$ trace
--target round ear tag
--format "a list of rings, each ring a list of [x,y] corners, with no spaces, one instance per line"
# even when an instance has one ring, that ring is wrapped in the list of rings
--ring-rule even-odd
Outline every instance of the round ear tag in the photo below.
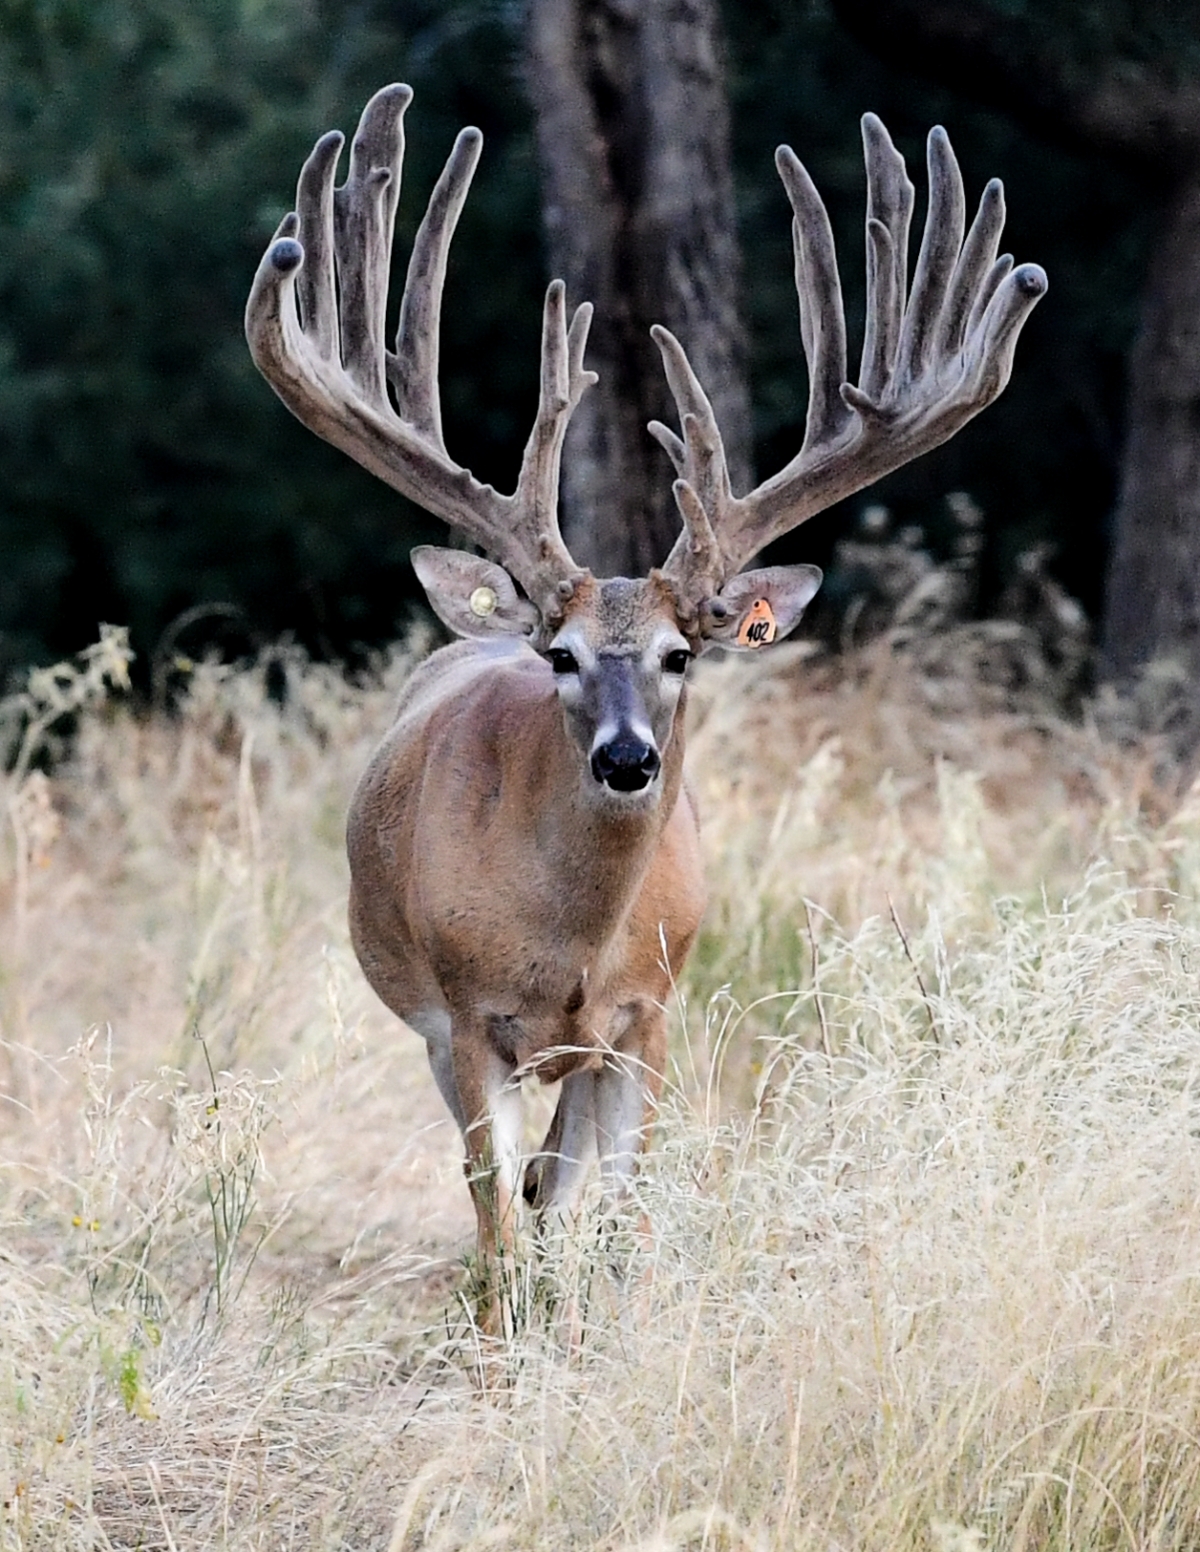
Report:
[[[480,618],[486,618],[495,612],[498,605],[498,597],[495,591],[490,587],[485,585],[476,588],[470,595],[469,606],[473,614]]]
[[[756,649],[775,640],[778,628],[772,609],[767,599],[758,597],[753,603],[740,622],[736,637],[737,644],[746,648]]]

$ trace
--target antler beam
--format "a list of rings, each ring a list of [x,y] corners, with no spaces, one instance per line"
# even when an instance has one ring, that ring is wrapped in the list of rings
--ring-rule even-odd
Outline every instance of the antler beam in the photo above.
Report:
[[[296,211],[285,217],[259,265],[246,310],[246,332],[253,359],[283,402],[303,423],[398,491],[465,533],[510,571],[549,620],[583,574],[562,541],[557,514],[561,451],[571,413],[596,376],[581,364],[592,314],[590,303],[576,308],[568,327],[563,283],[551,283],[544,304],[539,405],[514,494],[503,496],[448,457],[442,432],[438,377],[440,317],[449,246],[479,158],[483,137],[474,127],[461,131],[431,198],[411,253],[393,352],[386,349],[384,333],[394,220],[399,196],[404,145],[403,118],[413,94],[405,84],[384,87],[367,103],[352,143],[348,179],[339,189],[333,183],[344,138],[335,130],[319,139],[299,175]]]
[[[862,121],[867,180],[867,319],[858,385],[846,381],[846,334],[837,261],[828,214],[811,178],[789,147],[779,148],[776,164],[792,207],[796,289],[811,392],[801,451],[784,469],[741,498],[731,493],[721,436],[709,401],[677,339],[663,327],[653,329],[679,413],[682,437],[657,421],[649,427],[677,468],[676,495],[685,526],[663,570],[693,604],[711,596],[759,550],[814,515],[946,440],[997,397],[1008,381],[1019,330],[1048,286],[1044,270],[1032,263],[1013,268],[1011,255],[997,255],[1005,211],[1000,180],[989,181],[966,239],[963,181],[946,133],[938,126],[928,136],[929,209],[911,290],[907,286],[907,248],[914,192],[903,161],[879,118],[869,113]]]

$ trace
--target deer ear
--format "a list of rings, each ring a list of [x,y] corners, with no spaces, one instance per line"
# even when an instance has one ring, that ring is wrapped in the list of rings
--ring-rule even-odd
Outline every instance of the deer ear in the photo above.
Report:
[[[435,613],[450,630],[461,636],[474,639],[486,639],[498,636],[528,636],[536,627],[539,616],[534,605],[520,595],[508,573],[496,564],[464,552],[430,546],[414,547],[409,559]]]
[[[716,596],[707,600],[701,610],[701,632],[706,641],[731,650],[756,650],[786,637],[799,622],[805,609],[819,588],[823,575],[820,569],[811,565],[762,568],[738,574],[729,580]]]

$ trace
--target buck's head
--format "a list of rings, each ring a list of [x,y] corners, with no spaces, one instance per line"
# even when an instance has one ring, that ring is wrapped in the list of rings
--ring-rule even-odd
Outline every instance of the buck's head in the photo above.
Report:
[[[548,665],[570,735],[600,798],[638,807],[657,798],[663,766],[692,660],[716,640],[736,650],[753,651],[769,646],[793,628],[822,581],[819,569],[809,566],[767,568],[739,574],[710,596],[689,596],[682,579],[656,569],[647,578],[600,580],[578,569],[565,585],[554,586],[541,608],[520,593],[507,571],[492,562],[456,551],[423,546],[412,553],[414,567],[435,612],[458,635],[479,640],[507,636],[527,640]]]

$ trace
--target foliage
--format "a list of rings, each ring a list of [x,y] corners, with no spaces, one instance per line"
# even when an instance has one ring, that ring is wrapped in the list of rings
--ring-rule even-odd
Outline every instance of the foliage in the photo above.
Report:
[[[372,89],[407,72],[418,90],[402,224],[408,236],[459,122],[471,118],[497,136],[460,240],[475,264],[453,288],[446,347],[450,436],[471,423],[470,456],[501,478],[536,371],[510,385],[503,359],[488,384],[473,362],[526,316],[535,340],[537,293],[526,285],[533,267],[494,266],[481,288],[478,255],[501,247],[508,256],[537,246],[529,157],[507,144],[524,115],[492,68],[507,53],[507,35],[484,8],[305,0],[214,0],[199,7],[174,0],[8,0],[0,11],[0,449],[0,541],[7,559],[0,587],[0,652],[9,662],[85,644],[101,617],[128,623],[144,663],[168,620],[190,605],[229,601],[241,609],[240,644],[292,628],[331,650],[394,633],[408,585],[403,562],[417,524],[397,499],[291,421],[254,372],[241,337],[241,314],[254,265],[283,212],[306,148],[331,123],[348,129]]]

